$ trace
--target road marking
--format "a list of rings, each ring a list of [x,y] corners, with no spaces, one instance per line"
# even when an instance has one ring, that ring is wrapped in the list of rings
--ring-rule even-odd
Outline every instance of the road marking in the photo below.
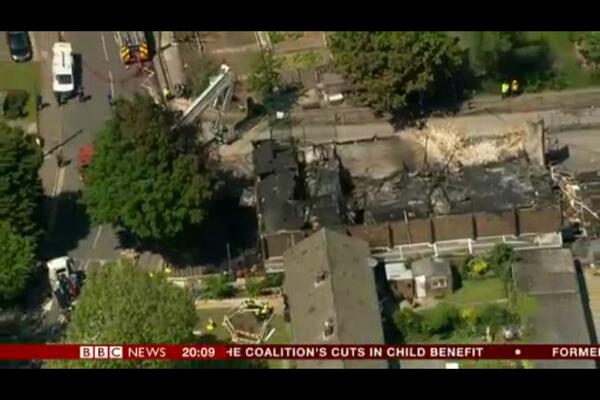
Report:
[[[56,191],[55,196],[57,196],[61,193],[64,182],[65,172],[66,168],[60,168],[58,177],[57,182]]]
[[[109,62],[109,59],[106,44],[104,36],[102,32],[101,31],[100,35],[102,43],[103,50],[106,63],[107,62]]]
[[[111,97],[114,98],[115,96],[114,80],[113,77],[112,72],[110,69],[108,72],[109,77],[110,89]]]
[[[98,229],[98,230],[95,237],[92,247],[92,249],[95,249],[97,245],[99,240],[102,233],[103,226],[101,225]]]

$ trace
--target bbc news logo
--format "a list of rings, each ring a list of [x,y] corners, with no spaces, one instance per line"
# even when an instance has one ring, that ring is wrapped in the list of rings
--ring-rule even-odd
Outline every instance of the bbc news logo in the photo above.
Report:
[[[79,359],[123,359],[123,346],[80,346],[79,353]]]

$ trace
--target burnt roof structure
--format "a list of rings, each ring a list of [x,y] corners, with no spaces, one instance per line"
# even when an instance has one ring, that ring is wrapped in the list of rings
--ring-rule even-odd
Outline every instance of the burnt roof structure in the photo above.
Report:
[[[293,342],[300,344],[384,344],[384,338],[373,269],[369,264],[369,247],[366,242],[323,228],[284,253],[285,282],[284,287],[290,308]],[[387,368],[387,362],[380,360],[312,360],[299,362],[299,367],[312,368]]]
[[[258,181],[256,186],[257,194],[257,204],[261,228],[265,232],[274,232],[282,230],[292,230],[301,229],[305,222],[304,211],[305,207],[301,199],[302,185],[296,151],[294,147],[271,140],[265,140],[254,143],[253,157],[255,172]]]
[[[262,233],[300,230],[306,228],[309,223],[320,226],[341,226],[346,220],[346,199],[342,191],[341,176],[341,163],[334,151],[327,149],[312,152],[315,159],[300,163],[295,145],[291,142],[284,143],[272,140],[254,142],[253,158],[255,173],[257,177],[256,194]]]
[[[355,179],[354,199],[360,207],[365,207],[365,222],[372,223],[387,221],[398,221],[404,219],[406,211],[408,217],[427,217],[433,215],[460,214],[478,212],[500,212],[513,209],[547,205],[556,201],[552,188],[550,177],[546,170],[530,165],[524,157],[512,161],[484,166],[474,166],[464,167],[460,173],[409,173],[405,171],[384,180],[373,180],[365,178]]]

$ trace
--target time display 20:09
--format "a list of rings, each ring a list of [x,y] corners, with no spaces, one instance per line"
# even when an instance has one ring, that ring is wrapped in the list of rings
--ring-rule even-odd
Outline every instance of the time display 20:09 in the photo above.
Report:
[[[212,346],[205,346],[200,345],[196,346],[186,346],[182,347],[181,357],[185,359],[191,358],[196,359],[214,359],[217,354],[216,348]]]

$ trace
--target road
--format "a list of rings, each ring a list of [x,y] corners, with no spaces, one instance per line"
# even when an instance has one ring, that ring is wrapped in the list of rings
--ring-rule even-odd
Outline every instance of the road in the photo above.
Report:
[[[39,130],[44,140],[45,159],[41,174],[45,192],[51,199],[48,204],[50,224],[49,231],[42,247],[43,256],[49,258],[68,254],[85,267],[91,262],[98,261],[103,262],[116,259],[119,252],[119,240],[113,229],[109,225],[91,226],[84,209],[79,202],[79,194],[82,187],[77,168],[78,151],[82,146],[92,143],[111,113],[108,98],[109,93],[114,97],[130,97],[135,93],[148,94],[146,86],[153,87],[155,83],[152,73],[138,73],[137,68],[126,69],[120,59],[114,32],[34,32],[32,39],[40,63],[41,77],[41,94],[44,102],[49,104],[39,113]],[[58,40],[59,35],[72,44],[76,62],[76,83],[81,79],[87,99],[83,104],[73,98],[65,105],[58,107],[53,97],[51,80],[52,44]],[[55,154],[60,149],[68,163],[66,167],[58,169]]]

